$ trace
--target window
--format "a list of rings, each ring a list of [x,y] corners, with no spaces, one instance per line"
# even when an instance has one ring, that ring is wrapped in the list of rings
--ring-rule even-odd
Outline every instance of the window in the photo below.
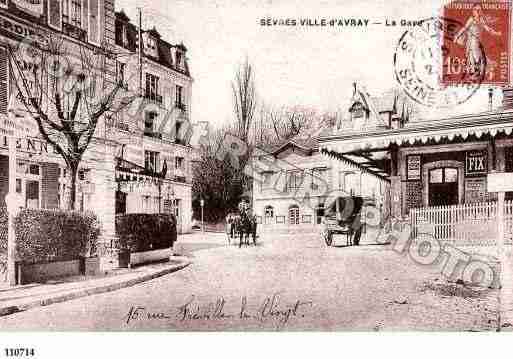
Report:
[[[150,100],[162,103],[162,99],[160,95],[158,90],[159,84],[159,79],[157,76],[147,73],[146,74],[146,86],[145,97]]]
[[[117,80],[118,82],[123,88],[128,89],[128,86],[126,82],[125,83],[126,64],[122,62],[116,62],[117,66]]]
[[[267,189],[272,187],[272,184],[273,172],[267,171],[266,172],[262,172],[261,174],[263,178],[262,186],[262,189]]]
[[[82,29],[82,0],[62,0],[62,19],[63,23],[67,23]]]
[[[173,199],[173,214],[174,214],[176,219],[178,220],[180,217],[180,199]]]
[[[154,118],[155,120],[157,114],[156,113],[152,111],[149,111],[145,113],[145,120],[144,135],[149,136],[154,136]]]
[[[71,20],[71,24],[77,27],[81,28],[82,26],[82,6],[81,1],[83,0],[71,0],[71,15],[70,13]]]
[[[324,168],[315,168],[313,169],[312,170],[312,176],[311,187],[314,191],[315,190],[319,189],[322,183],[324,182],[325,178],[326,169]]]
[[[181,51],[177,51],[176,54],[176,65],[178,69],[181,69],[182,67],[182,53]]]
[[[183,87],[179,85],[176,85],[175,102],[175,106],[179,108],[184,109],[183,98]]]
[[[182,157],[175,157],[175,168],[178,169],[183,169],[184,162],[184,158]]]
[[[295,225],[299,224],[299,209],[298,205],[293,205],[289,207],[289,224],[291,224]]]
[[[288,176],[287,187],[288,191],[296,190],[300,188],[303,179],[303,175],[302,171],[297,170],[299,171],[288,171]]]
[[[150,49],[155,50],[156,48],[156,41],[154,37],[150,36],[148,36],[147,47]]]
[[[322,222],[322,218],[323,218],[325,214],[324,203],[319,203],[315,211],[316,219],[316,224],[321,224]]]
[[[438,183],[454,183],[458,181],[458,170],[455,168],[438,168],[429,171],[429,183],[437,184]]]
[[[153,173],[157,172],[159,169],[159,153],[154,151],[145,151],[145,169]]]

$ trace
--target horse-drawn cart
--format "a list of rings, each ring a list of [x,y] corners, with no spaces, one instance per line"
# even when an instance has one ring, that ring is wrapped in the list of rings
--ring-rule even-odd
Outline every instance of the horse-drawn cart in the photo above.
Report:
[[[257,224],[256,217],[251,214],[251,209],[246,205],[239,204],[239,213],[231,213],[228,215],[226,220],[227,226],[228,243],[230,244],[232,239],[239,238],[239,248],[242,244],[249,245],[250,236],[252,237],[253,243],[256,247],[256,237]]]
[[[349,196],[347,197],[337,197],[333,202],[328,204],[325,214],[321,231],[321,235],[327,246],[332,246],[334,235],[341,235],[346,237],[346,245],[359,245],[360,240],[364,225],[361,219],[364,206],[370,204],[371,202],[363,197],[355,196]]]

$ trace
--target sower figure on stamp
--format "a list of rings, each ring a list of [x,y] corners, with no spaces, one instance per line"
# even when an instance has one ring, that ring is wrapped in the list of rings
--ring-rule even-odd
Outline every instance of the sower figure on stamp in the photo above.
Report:
[[[467,73],[471,75],[482,73],[486,64],[486,59],[482,49],[482,32],[483,30],[495,36],[501,36],[501,32],[493,29],[488,22],[488,20],[484,14],[480,4],[476,4],[472,10],[472,14],[467,21],[465,25],[455,36],[454,40],[457,44],[465,46],[467,65]]]

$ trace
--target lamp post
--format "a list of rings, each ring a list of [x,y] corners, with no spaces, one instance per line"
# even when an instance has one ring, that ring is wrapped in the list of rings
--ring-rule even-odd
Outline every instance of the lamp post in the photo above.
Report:
[[[204,231],[204,218],[203,214],[204,204],[204,200],[202,199],[200,199],[201,213],[202,230],[203,233]]]

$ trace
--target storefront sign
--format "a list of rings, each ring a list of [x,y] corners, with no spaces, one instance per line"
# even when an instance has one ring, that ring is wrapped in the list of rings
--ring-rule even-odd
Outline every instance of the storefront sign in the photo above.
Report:
[[[502,173],[492,173],[488,174],[487,180],[488,186],[488,192],[513,192],[513,173],[509,172],[504,172]]]
[[[412,181],[406,183],[406,187],[405,200],[406,201],[405,205],[408,211],[409,209],[422,207],[422,183],[419,181]]]
[[[487,174],[487,150],[481,150],[479,151],[470,151],[466,152],[466,156],[465,169],[467,175]]]
[[[28,138],[24,137],[16,139],[16,150],[20,152],[37,153],[39,154],[44,153],[49,153],[49,146],[51,153],[55,151],[51,151],[53,147],[48,145],[48,143],[42,139],[32,138]],[[1,139],[0,146],[6,148],[8,147],[9,136],[2,136],[3,138]]]
[[[410,180],[419,180],[421,177],[421,156],[419,155],[411,155],[407,157],[407,179]]]
[[[9,18],[0,15],[0,31],[19,36],[24,38],[30,36],[36,35],[37,34],[41,34],[41,31],[28,26],[20,22],[15,21]]]
[[[473,178],[465,180],[465,203],[472,203],[488,201],[487,200],[488,195],[486,189],[486,178],[483,177],[479,178]]]

